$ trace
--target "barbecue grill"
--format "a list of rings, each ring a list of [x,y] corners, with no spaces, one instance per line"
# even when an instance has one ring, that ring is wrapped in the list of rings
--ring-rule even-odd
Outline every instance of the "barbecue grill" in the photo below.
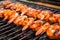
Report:
[[[16,26],[16,25],[12,23],[8,25],[6,20],[4,23],[2,20],[4,18],[0,18],[0,40],[15,40],[13,39],[20,40],[50,40],[45,33],[42,34],[37,36],[33,35],[36,33],[32,31],[33,30],[27,29],[27,30],[22,32],[21,30],[22,28],[20,24],[20,26]],[[30,7],[37,9],[39,9],[50,10],[56,13],[60,13],[60,9],[57,9],[45,6],[36,4],[31,2],[29,2],[19,1],[19,2],[29,6]]]

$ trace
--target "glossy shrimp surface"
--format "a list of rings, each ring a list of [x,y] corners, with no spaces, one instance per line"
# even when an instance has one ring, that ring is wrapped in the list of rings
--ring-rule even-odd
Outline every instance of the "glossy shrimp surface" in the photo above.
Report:
[[[24,31],[29,28],[37,33],[34,35],[37,35],[35,36],[40,35],[45,32],[47,36],[51,39],[60,39],[60,14],[54,14],[52,11],[48,10],[43,10],[41,9],[39,10],[31,8],[23,4],[19,3],[5,2],[2,3],[2,4],[4,8],[6,8],[10,8],[6,10],[6,9],[5,10],[1,9],[0,10],[0,16],[1,18],[4,17],[3,20],[4,21],[6,21],[8,19],[9,20],[8,23],[9,24],[13,23],[12,22],[16,25],[18,25],[16,26],[22,25],[23,29],[22,27],[22,31]],[[50,22],[52,23],[54,24],[50,24]],[[35,20],[36,18],[37,20]],[[10,10],[9,11],[9,9],[10,9]],[[11,10],[12,9],[14,10]],[[37,19],[37,18],[38,18],[39,19]]]
[[[8,3],[6,4],[2,4],[3,6],[6,5],[7,8],[14,9],[17,11],[18,11],[22,14],[20,15],[24,15],[24,14],[30,17],[37,18],[41,20],[45,20],[46,21],[54,23],[52,22],[58,22],[60,25],[60,18],[58,17],[60,14],[57,14],[57,17],[52,11],[48,10],[39,10],[28,7],[26,5],[19,3],[14,4],[16,3],[9,3],[11,4]],[[10,5],[7,5],[8,4]],[[18,6],[17,7],[17,5],[18,5]],[[55,16],[54,17],[54,15],[55,15]],[[57,21],[57,19],[58,19],[58,20]]]
[[[4,19],[5,19],[4,21],[6,20],[9,19],[8,24],[11,24],[13,22],[14,24],[16,24],[16,25],[22,25],[23,27],[22,31],[25,31],[28,28],[32,29],[33,31],[36,31],[36,35],[41,35],[41,33],[46,32],[47,36],[52,39],[59,39],[60,38],[60,26],[57,24],[50,25],[48,22],[47,23],[44,23],[44,21],[41,20],[36,20],[36,21],[34,21],[34,18],[28,17],[26,15],[19,15],[15,10],[12,11],[12,10],[4,10],[2,11],[2,16],[4,16]],[[59,16],[56,15],[53,16],[56,17],[57,20],[58,20]],[[56,16],[57,16],[57,17]],[[7,17],[7,18],[6,17]],[[6,18],[6,19],[5,18]],[[49,35],[50,34],[50,35]]]
[[[52,24],[48,30],[47,29],[47,34],[49,38],[54,39],[60,39],[60,26],[56,24],[53,25]]]

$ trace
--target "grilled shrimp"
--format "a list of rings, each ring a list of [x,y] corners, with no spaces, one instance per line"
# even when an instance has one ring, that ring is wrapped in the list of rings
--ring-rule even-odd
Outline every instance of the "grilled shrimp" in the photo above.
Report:
[[[0,8],[0,18],[3,18],[3,8]]]
[[[18,17],[13,21],[15,25],[16,24],[18,27],[19,23],[20,19],[21,20],[20,16]]]
[[[8,19],[10,19],[8,18],[12,15],[14,15],[15,11],[13,10],[14,11],[7,9],[9,10],[4,10],[3,13],[4,17],[3,21],[4,21]]]
[[[16,23],[17,27],[18,25],[22,25],[24,21],[25,17],[26,18],[28,17],[24,15],[25,16],[19,16],[13,21],[15,25]]]
[[[11,23],[19,16],[18,13],[14,13],[16,14],[9,16],[11,17],[8,22],[9,25]]]
[[[16,3],[12,3],[8,5],[7,4],[5,8],[15,9],[17,11],[23,11],[21,10],[27,7],[28,6],[18,3],[14,4]]]
[[[25,14],[31,17],[38,18],[42,20],[44,20],[52,22],[54,22],[52,21],[56,22],[56,19],[54,17],[52,12],[48,10],[44,10],[40,11],[39,9],[39,11],[35,9],[28,7],[25,5],[18,3],[14,4],[12,3],[8,5],[7,6],[8,9],[9,7],[16,10],[20,10],[18,11],[22,13],[20,14],[23,15]],[[18,5],[18,6],[17,7],[17,5]],[[58,19],[58,21],[59,21],[59,20]]]
[[[23,23],[24,27],[23,27],[22,31],[26,30],[33,22],[35,20],[32,18],[29,18],[25,19]]]
[[[37,31],[43,24],[43,21],[39,20],[35,21],[33,21],[33,22],[30,26],[30,27],[33,31]]]
[[[28,15],[32,8],[27,8],[21,11],[22,12],[21,15],[27,14]],[[23,11],[24,11],[24,12],[23,13]]]
[[[60,25],[54,24],[50,26],[46,32],[47,36],[52,39],[60,39]]]
[[[38,35],[44,32],[46,32],[46,34],[49,38],[51,38],[51,39],[60,39],[60,25],[59,24],[60,24],[60,14],[53,14],[51,11],[48,10],[36,10],[36,9],[32,9],[33,8],[27,7],[27,6],[19,3],[16,3],[16,4],[15,3],[11,3],[11,2],[5,2],[2,4],[4,8],[5,7],[5,8],[15,9],[12,12],[11,10],[4,10],[2,11],[0,10],[0,14],[1,16],[0,17],[3,17],[4,16],[4,18],[3,21],[5,21],[6,20],[9,19],[9,21],[8,22],[9,24],[13,22],[14,24],[16,24],[16,25],[22,25],[23,27],[22,31],[26,30],[29,27],[30,28],[34,31],[36,31],[36,35]],[[58,22],[59,24],[53,24],[51,25],[48,22],[52,22],[52,23]],[[39,18],[40,20],[36,20],[35,22],[33,18]],[[18,11],[21,12],[21,15],[18,14],[18,13],[15,12]],[[48,21],[44,24],[44,22],[42,20]],[[33,18],[30,18],[30,17],[33,17]],[[29,18],[27,16],[29,16]],[[27,15],[27,16],[24,16]],[[15,10],[17,10],[15,11]],[[24,14],[26,14],[24,15]]]
[[[5,7],[10,4],[12,3],[10,1],[6,1],[2,3],[2,6]]]
[[[33,8],[29,9],[29,11],[26,15],[36,18],[37,18],[37,16],[40,12],[40,10],[32,9]]]
[[[48,23],[45,24],[39,28],[39,29],[36,33],[36,35],[38,35],[44,32],[46,32],[46,35],[51,39],[60,39],[60,25],[56,24],[51,25]]]
[[[9,11],[10,12],[12,11],[8,10],[4,10],[3,13],[4,17],[3,21],[6,21],[8,18]]]
[[[60,14],[54,14],[53,16],[55,17],[56,21],[58,21],[59,25],[60,23]]]
[[[20,21],[18,22],[20,26],[21,25],[22,25],[24,21],[25,18],[26,20],[27,16],[20,16]]]
[[[38,29],[40,30],[37,30],[36,35],[38,35],[42,33],[47,31],[50,26],[50,24],[48,22],[44,24]]]

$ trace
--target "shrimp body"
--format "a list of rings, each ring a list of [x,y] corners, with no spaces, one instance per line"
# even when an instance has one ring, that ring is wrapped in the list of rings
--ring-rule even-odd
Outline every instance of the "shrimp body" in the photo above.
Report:
[[[2,3],[2,6],[5,7],[10,4],[12,3],[8,1],[6,1]]]
[[[30,26],[30,27],[33,31],[37,31],[43,24],[44,23],[40,20],[36,20],[38,21],[33,21],[33,22]]]
[[[44,20],[48,22],[58,22],[60,24],[60,21],[59,20],[60,20],[60,18],[58,17],[60,14],[57,14],[57,15],[53,14],[53,12],[51,12],[50,10],[39,10],[39,11],[37,9],[34,9],[26,6],[26,5],[20,3],[16,3],[16,4],[14,3],[13,5],[12,3],[9,4],[9,3],[6,2],[7,4],[3,4],[3,6],[6,5],[5,7],[10,8],[10,9],[15,9],[16,11],[19,11],[21,13],[21,15],[24,15],[24,14],[30,17],[37,18],[41,20]],[[8,4],[8,5],[7,4]]]
[[[60,39],[60,26],[55,24],[53,26],[52,24],[48,30],[47,30],[46,34],[47,34],[49,38],[54,39]]]
[[[8,23],[9,24],[13,23],[12,22],[17,25],[17,26],[22,25],[23,29],[22,27],[22,31],[24,31],[28,28],[29,28],[36,32],[35,36],[36,35],[40,35],[45,32],[47,36],[51,39],[60,39],[60,24],[59,26],[60,22],[60,14],[52,14],[54,13],[49,10],[39,10],[28,7],[26,5],[18,3],[14,4],[16,3],[6,2],[4,2],[3,5],[3,7],[13,9],[15,10],[8,10],[10,9],[4,10],[0,10],[0,17],[4,17],[3,21],[6,21],[8,19],[9,20]],[[22,14],[18,15],[20,14],[16,12],[18,11],[19,12]],[[49,21],[50,22],[55,24],[52,24],[50,25]],[[38,17],[38,20],[35,20],[35,17],[37,19]],[[26,17],[26,15],[27,15],[27,16]],[[45,22],[44,23],[44,21],[45,21]],[[56,24],[57,23],[59,24]]]

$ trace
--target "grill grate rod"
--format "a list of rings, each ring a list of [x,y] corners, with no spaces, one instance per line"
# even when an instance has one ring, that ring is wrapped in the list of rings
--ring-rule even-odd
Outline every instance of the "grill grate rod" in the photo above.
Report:
[[[40,40],[47,40],[47,38],[46,34],[44,34],[40,36],[39,39]]]
[[[8,30],[3,33],[0,34],[1,35],[5,34],[17,28],[16,26],[15,28],[13,27],[12,29]]]
[[[25,34],[28,34],[18,40],[22,40],[30,36],[32,36],[33,32],[30,30],[31,31],[27,31],[29,32]]]
[[[5,23],[0,23],[0,26],[4,24]]]
[[[20,31],[22,31],[20,30],[22,29],[18,30],[5,36],[4,37],[0,37],[0,39],[3,39],[16,33]],[[8,31],[7,32],[11,31],[12,31],[18,27],[16,27]],[[5,32],[5,33],[6,33],[6,32]]]
[[[1,31],[7,30],[8,29],[13,27],[11,26],[7,26],[9,27],[2,28]]]
[[[37,40],[40,36],[41,35],[37,36],[32,40]]]
[[[6,24],[6,22],[0,22],[0,27]]]
[[[22,35],[26,32],[28,31],[23,31],[25,32],[22,32],[19,34],[9,39],[10,40],[11,40],[17,37]]]
[[[2,23],[3,22],[0,18],[0,23]]]
[[[10,24],[7,24],[0,26],[0,29],[5,27],[9,25]]]
[[[0,21],[1,24],[3,21]]]
[[[18,27],[14,27],[16,28],[12,28],[12,29],[1,34],[0,35],[2,35],[11,31],[12,31]],[[6,38],[6,37],[11,35],[15,33],[15,32],[12,33],[3,37],[0,37],[0,39],[2,39]]]

